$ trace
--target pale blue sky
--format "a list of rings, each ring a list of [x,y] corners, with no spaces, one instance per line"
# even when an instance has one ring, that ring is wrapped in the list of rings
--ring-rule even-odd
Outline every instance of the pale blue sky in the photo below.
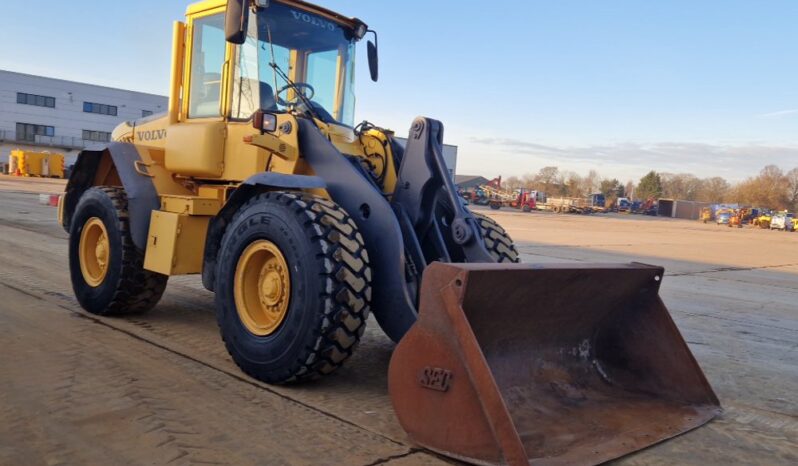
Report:
[[[459,172],[489,176],[523,174],[551,164],[583,173],[592,168],[609,177],[638,178],[649,169],[742,179],[770,162],[788,169],[798,165],[798,2],[793,0],[638,1],[430,1],[318,0],[325,6],[362,19],[380,32],[381,80],[376,85],[366,78],[365,47],[360,48],[357,116],[405,134],[413,117],[422,114],[442,120],[447,127],[446,142],[461,146]],[[42,3],[34,9],[29,0],[5,0],[0,25],[0,39],[4,45],[0,58],[0,68],[163,94],[167,92],[172,20],[181,19],[188,1],[141,0],[133,2],[76,1]]]

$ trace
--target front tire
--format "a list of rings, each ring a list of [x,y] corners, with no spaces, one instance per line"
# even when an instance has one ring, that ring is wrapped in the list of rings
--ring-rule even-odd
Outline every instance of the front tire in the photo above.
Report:
[[[365,330],[371,299],[371,272],[363,240],[350,216],[334,202],[302,193],[268,192],[256,196],[240,208],[223,237],[216,276],[216,297],[217,319],[227,350],[240,368],[254,378],[269,383],[288,383],[312,379],[333,372],[351,356]]]
[[[99,315],[114,315],[145,312],[155,306],[160,299],[166,287],[168,277],[143,269],[144,253],[136,248],[130,235],[127,197],[123,188],[109,187],[95,187],[86,191],[80,198],[70,225],[69,248],[70,275],[74,293],[81,306],[88,312]]]

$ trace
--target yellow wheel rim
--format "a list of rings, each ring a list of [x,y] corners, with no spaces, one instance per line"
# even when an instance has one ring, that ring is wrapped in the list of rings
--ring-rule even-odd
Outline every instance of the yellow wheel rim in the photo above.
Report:
[[[85,282],[92,287],[97,287],[101,285],[107,274],[110,258],[110,244],[106,228],[101,219],[94,217],[86,222],[81,233],[79,248],[79,259],[81,271]]]
[[[249,245],[240,256],[235,272],[234,293],[236,308],[240,319],[249,332],[258,336],[268,336],[275,332],[283,321],[287,313],[290,299],[290,271],[283,255],[275,244],[266,240],[258,240]]]

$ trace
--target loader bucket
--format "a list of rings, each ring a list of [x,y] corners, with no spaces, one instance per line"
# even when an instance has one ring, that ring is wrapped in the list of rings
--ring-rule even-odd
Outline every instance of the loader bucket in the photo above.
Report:
[[[416,443],[448,456],[473,463],[523,465],[598,464],[660,442],[704,424],[721,412],[719,402],[659,297],[663,268],[639,264],[615,265],[433,264],[425,270],[421,293],[419,319],[395,349],[389,369],[389,392],[400,423]]]

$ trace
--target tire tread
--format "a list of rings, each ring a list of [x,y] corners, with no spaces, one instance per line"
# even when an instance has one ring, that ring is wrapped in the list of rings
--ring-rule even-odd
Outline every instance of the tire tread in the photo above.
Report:
[[[265,202],[276,202],[286,206],[297,215],[309,241],[320,246],[321,253],[316,256],[323,268],[318,275],[325,280],[322,294],[317,298],[324,303],[316,306],[318,326],[315,332],[315,339],[305,347],[305,351],[285,374],[277,377],[266,376],[250,366],[237,363],[242,370],[254,378],[270,383],[296,383],[319,378],[335,371],[353,354],[364,332],[370,311],[371,289],[371,271],[363,239],[350,215],[334,202],[305,193],[295,192],[266,192],[255,196],[241,207],[231,223],[235,224],[237,217],[243,214],[250,205]],[[231,355],[236,353],[222,331],[222,336]]]
[[[519,254],[512,239],[503,227],[491,218],[480,213],[472,212],[483,234],[483,239],[490,254],[500,263],[516,263],[520,262]]]
[[[90,189],[102,193],[110,199],[116,214],[118,221],[117,225],[122,239],[122,269],[112,300],[104,309],[94,313],[106,316],[142,313],[150,310],[159,302],[166,288],[168,276],[143,269],[144,257],[144,252],[137,249],[131,238],[127,195],[122,187],[99,186]]]

